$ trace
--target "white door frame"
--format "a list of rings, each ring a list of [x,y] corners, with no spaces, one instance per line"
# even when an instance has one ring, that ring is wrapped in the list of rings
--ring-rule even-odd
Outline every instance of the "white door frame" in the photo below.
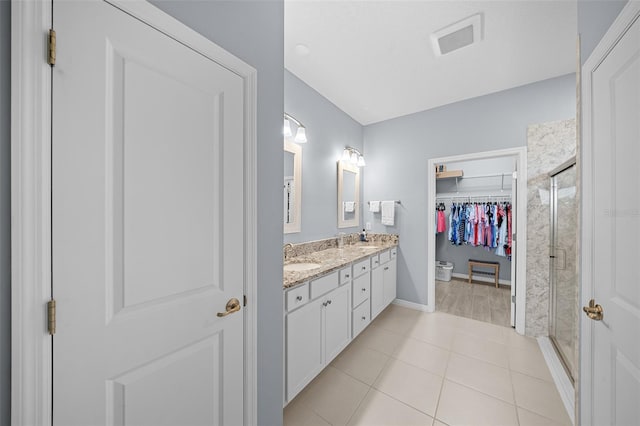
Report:
[[[428,199],[427,206],[435,206],[436,198],[436,185],[435,166],[442,163],[467,161],[501,157],[515,157],[517,162],[517,178],[516,182],[517,188],[517,210],[516,233],[517,237],[516,260],[516,331],[521,334],[525,334],[526,288],[526,246],[527,236],[526,232],[527,192],[527,146],[521,147],[476,153],[429,159],[428,164]],[[432,313],[435,309],[435,248],[435,219],[429,215],[428,225],[427,258],[427,291],[428,299],[427,310]],[[428,207],[431,214],[434,212]]]
[[[595,285],[593,281],[594,209],[594,189],[592,123],[592,75],[626,31],[640,16],[640,1],[629,1],[625,6],[582,67],[582,131],[581,151],[582,155],[581,169],[582,177],[582,207],[581,263],[580,268],[581,277],[580,300],[583,306],[587,306],[589,300],[594,296]],[[578,399],[579,403],[577,424],[591,425],[593,421],[592,410],[594,405],[593,396],[593,354],[594,348],[592,339],[594,322],[581,315],[580,320],[580,362]]]
[[[51,296],[51,70],[46,61],[46,36],[51,25],[51,0],[20,1],[12,0],[11,88],[12,100],[11,134],[12,220],[12,365],[11,404],[13,425],[51,425],[52,341],[46,330],[46,305]],[[257,425],[257,335],[256,168],[256,141],[257,73],[255,69],[175,19],[145,1],[108,0],[109,3],[195,50],[241,77],[244,83],[245,207],[245,240],[244,291],[249,303],[243,310],[245,316],[244,369],[244,419],[246,425]]]

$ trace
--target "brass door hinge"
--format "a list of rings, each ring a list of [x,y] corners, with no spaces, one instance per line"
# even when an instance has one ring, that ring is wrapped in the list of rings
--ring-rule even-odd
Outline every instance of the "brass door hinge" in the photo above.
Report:
[[[51,29],[49,30],[48,41],[48,56],[47,63],[52,66],[54,66],[56,62],[56,34],[55,30]]]
[[[53,336],[56,331],[56,302],[54,298],[47,303],[47,316],[48,330],[49,334]]]

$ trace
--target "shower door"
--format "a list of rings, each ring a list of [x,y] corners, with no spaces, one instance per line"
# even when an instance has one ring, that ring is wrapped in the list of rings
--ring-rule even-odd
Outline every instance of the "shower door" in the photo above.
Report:
[[[576,185],[576,167],[574,161],[563,166],[555,173],[551,175],[550,182],[551,231],[550,242],[550,327],[549,335],[572,381],[577,375],[579,307],[577,264],[578,203]]]

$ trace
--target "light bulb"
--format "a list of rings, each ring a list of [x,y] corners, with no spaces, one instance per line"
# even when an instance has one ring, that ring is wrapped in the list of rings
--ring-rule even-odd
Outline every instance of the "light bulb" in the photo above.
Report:
[[[357,165],[359,167],[364,167],[366,164],[363,156],[361,154],[358,158]]]
[[[353,152],[351,153],[350,162],[355,165],[356,163],[357,165],[358,159],[358,154],[355,152]]]
[[[301,126],[299,127],[298,127],[294,141],[297,143],[307,143],[306,130],[303,126]]]
[[[341,159],[341,161],[343,161],[345,162],[350,160],[350,153],[349,149],[345,148],[343,151]]]
[[[289,119],[285,118],[284,121],[283,133],[285,137],[290,137],[293,135],[292,132]]]

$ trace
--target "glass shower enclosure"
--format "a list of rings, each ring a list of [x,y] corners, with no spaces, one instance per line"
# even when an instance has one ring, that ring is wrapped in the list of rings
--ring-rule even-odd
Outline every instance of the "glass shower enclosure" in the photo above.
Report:
[[[551,213],[550,242],[550,309],[549,336],[572,382],[577,375],[579,310],[578,289],[578,192],[576,186],[577,179],[575,159],[560,167],[550,174],[550,209]]]

